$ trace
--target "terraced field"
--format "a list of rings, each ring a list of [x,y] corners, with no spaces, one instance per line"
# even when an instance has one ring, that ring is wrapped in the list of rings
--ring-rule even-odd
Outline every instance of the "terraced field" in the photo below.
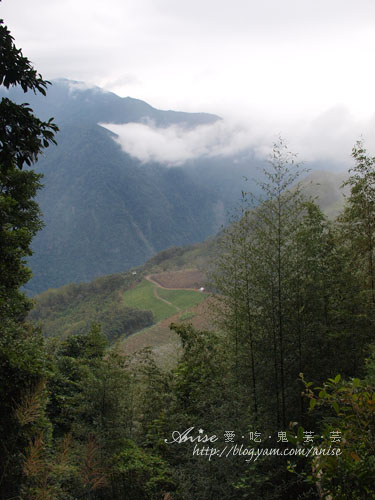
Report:
[[[151,310],[153,313],[155,322],[158,322],[165,318],[171,316],[177,312],[177,308],[172,304],[161,300],[155,292],[156,286],[148,281],[144,280],[134,288],[128,290],[123,293],[123,302],[125,306],[135,308],[146,310]]]
[[[173,367],[181,351],[180,342],[178,336],[168,327],[172,323],[190,323],[196,328],[203,330],[208,330],[213,328],[213,314],[210,305],[211,299],[204,296],[205,299],[198,305],[190,308],[181,313],[181,311],[172,316],[160,321],[156,324],[131,335],[123,340],[119,347],[123,354],[128,355],[147,347],[151,348],[157,363],[164,368],[169,368]]]
[[[207,298],[205,294],[201,292],[192,290],[170,289],[166,289],[153,282],[144,280],[135,287],[124,292],[123,297],[123,302],[125,306],[135,308],[152,311],[156,323],[164,319],[175,315],[176,313],[197,305]]]
[[[202,329],[208,329],[212,327],[212,316],[209,309],[210,300],[207,294],[194,289],[172,288],[166,288],[160,283],[172,285],[190,284],[185,275],[181,282],[183,275],[176,271],[176,276],[168,272],[168,279],[164,279],[166,274],[149,276],[134,288],[123,292],[123,302],[125,306],[149,310],[153,312],[156,324],[129,336],[121,342],[120,349],[125,354],[131,354],[146,347],[151,347],[155,355],[157,361],[165,367],[173,365],[177,359],[180,348],[180,343],[176,334],[170,330],[169,325],[174,322],[179,323],[183,322],[191,323],[196,327]]]
[[[154,282],[165,288],[176,289],[194,289],[196,290],[205,285],[206,278],[204,273],[196,269],[183,269],[185,270],[163,272],[149,276],[150,279]]]
[[[190,307],[197,305],[203,301],[206,297],[202,292],[198,292],[190,290],[171,290],[160,288],[157,291],[158,296],[163,299],[171,303],[179,310],[184,310]]]

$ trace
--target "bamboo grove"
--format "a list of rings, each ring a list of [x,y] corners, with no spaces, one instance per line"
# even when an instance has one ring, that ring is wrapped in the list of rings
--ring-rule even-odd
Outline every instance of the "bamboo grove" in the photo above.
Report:
[[[281,139],[275,145],[258,196],[243,192],[238,219],[224,232],[220,254],[213,277],[221,312],[218,317],[218,325],[224,334],[236,401],[242,415],[249,415],[248,423],[268,433],[293,426],[293,421],[304,422],[304,428],[315,427],[320,418],[311,413],[309,399],[306,395],[303,376],[311,384],[321,385],[339,373],[341,378],[364,377],[372,361],[366,367],[365,360],[371,356],[371,347],[374,342],[374,248],[375,158],[368,156],[362,141],[357,142],[352,152],[354,166],[346,183],[351,189],[342,213],[332,222],[325,217],[315,200],[306,197],[298,180],[302,170]],[[260,489],[258,494],[263,498],[296,498],[301,493],[295,483],[289,491],[288,479],[282,479],[286,493],[270,493]],[[346,497],[339,487],[340,494],[337,498],[374,498],[375,492],[364,490],[357,496],[352,492]],[[319,493],[314,488],[306,498],[313,498]],[[373,432],[370,423],[364,432]]]

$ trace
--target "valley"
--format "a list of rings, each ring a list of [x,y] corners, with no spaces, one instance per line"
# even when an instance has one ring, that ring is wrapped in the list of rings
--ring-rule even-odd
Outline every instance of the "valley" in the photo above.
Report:
[[[209,310],[210,294],[199,289],[206,286],[206,278],[203,269],[217,247],[211,239],[205,243],[182,249],[170,249],[156,255],[144,265],[126,273],[99,278],[90,283],[78,285],[72,284],[53,290],[49,290],[34,298],[35,305],[28,318],[34,323],[41,326],[45,335],[63,338],[77,333],[82,334],[88,331],[92,323],[100,323],[103,332],[111,343],[115,343],[124,354],[131,354],[148,346],[154,352],[159,363],[169,365],[171,358],[175,360],[179,344],[177,337],[168,327],[173,322],[191,323],[196,326],[207,328],[212,326],[211,314]],[[198,264],[201,268],[191,268],[192,263]],[[164,254],[170,257],[163,258]]]
[[[0,20],[0,500],[375,500],[375,157],[366,151],[374,145],[372,121],[361,117],[359,95],[370,117],[371,73],[363,81],[348,74],[350,54],[368,56],[371,9],[298,5],[230,5],[170,2],[50,2],[2,1],[11,30]],[[54,79],[46,81],[15,42],[13,28],[19,41]],[[159,109],[127,93],[151,100]]]

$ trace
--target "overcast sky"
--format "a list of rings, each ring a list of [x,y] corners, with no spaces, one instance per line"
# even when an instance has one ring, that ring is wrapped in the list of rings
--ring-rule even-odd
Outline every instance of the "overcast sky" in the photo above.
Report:
[[[121,95],[139,98],[160,109],[214,112],[234,123],[253,134],[252,140],[268,141],[272,134],[281,133],[306,156],[349,158],[351,147],[361,132],[375,148],[375,64],[375,0],[67,0],[3,0],[0,4],[0,14],[25,54],[45,78],[65,77],[98,85]]]

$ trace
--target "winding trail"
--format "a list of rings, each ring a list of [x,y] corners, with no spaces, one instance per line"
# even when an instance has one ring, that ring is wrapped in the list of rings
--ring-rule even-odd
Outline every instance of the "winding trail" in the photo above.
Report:
[[[166,299],[162,297],[158,294],[158,288],[168,290],[183,290],[181,291],[188,290],[198,292],[200,291],[195,288],[176,288],[166,287],[162,285],[156,281],[151,278],[152,275],[148,275],[143,278],[148,281],[153,285],[154,285],[153,289],[153,293],[156,299],[159,300],[172,307],[178,312],[182,311],[185,309],[179,307]],[[123,294],[123,293],[127,290],[120,290],[119,292],[121,299]]]
[[[148,275],[144,277],[146,278],[145,279],[154,285],[155,285],[153,289],[154,296],[159,300],[160,300],[176,309],[176,311],[181,311],[182,309],[169,301],[158,294],[157,288],[159,288],[167,290],[188,290],[197,292],[199,291],[195,288],[172,288],[166,287],[162,285],[150,277],[153,275]]]
[[[171,303],[171,302],[164,298],[159,296],[156,286],[155,288],[154,286],[153,291],[154,295],[157,299],[162,301],[170,306],[171,306],[177,310],[177,311],[181,311],[181,308]],[[156,283],[150,280],[148,280],[151,281],[153,284]],[[159,288],[164,288],[162,287],[161,287]]]
[[[148,275],[144,277],[147,280],[158,287],[167,290],[186,290],[198,292],[200,291],[196,288],[176,288],[166,287],[162,285],[156,281],[151,278],[152,275]],[[165,300],[163,299],[162,299],[160,300]]]

